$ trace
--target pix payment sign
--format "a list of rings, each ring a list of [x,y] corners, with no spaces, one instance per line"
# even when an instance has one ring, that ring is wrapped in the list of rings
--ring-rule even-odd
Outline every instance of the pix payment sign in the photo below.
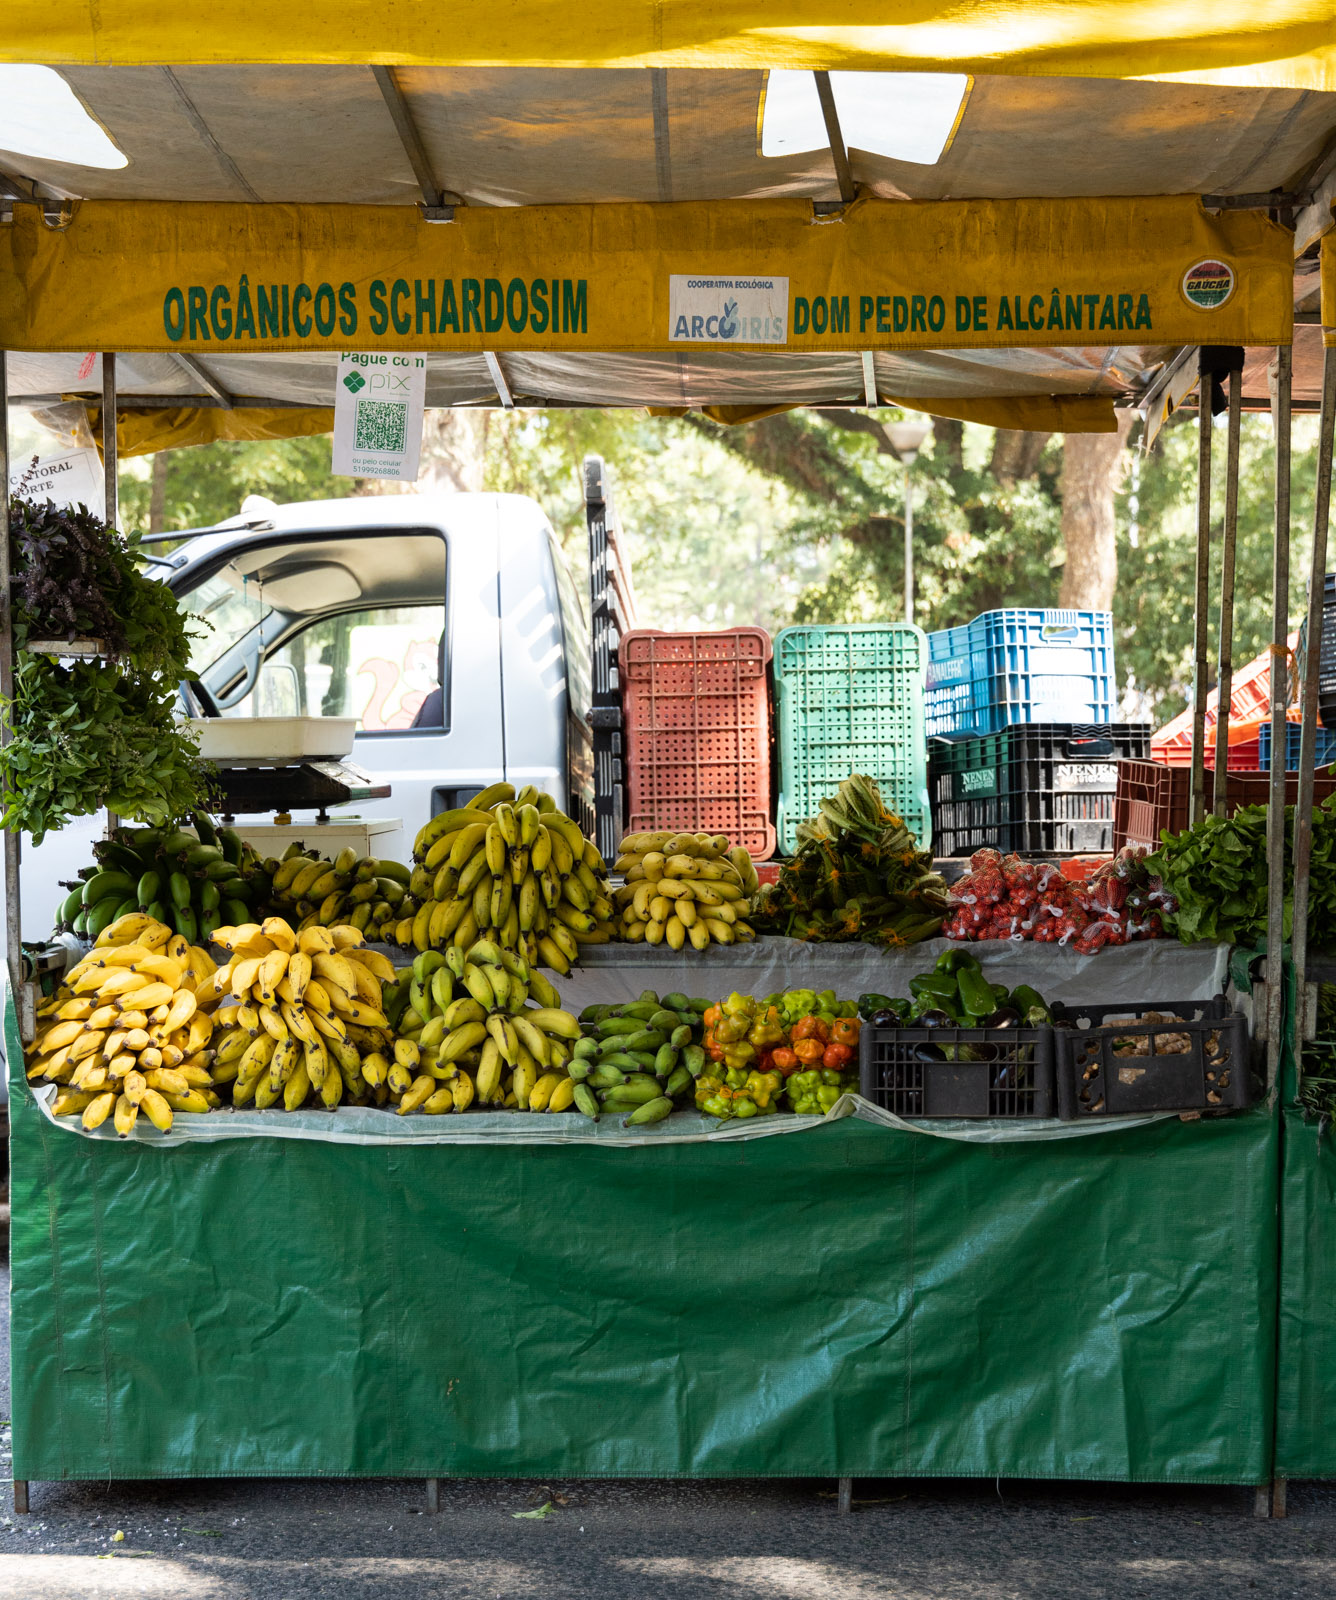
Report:
[[[417,480],[425,400],[426,359],[423,354],[357,353],[342,352],[337,373],[332,470],[337,474],[366,478]]]

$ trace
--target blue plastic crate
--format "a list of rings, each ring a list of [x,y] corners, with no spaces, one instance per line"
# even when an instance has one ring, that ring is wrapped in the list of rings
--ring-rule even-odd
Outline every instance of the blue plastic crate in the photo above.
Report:
[[[1318,726],[1316,730],[1316,765],[1320,767],[1336,760],[1336,730]],[[1301,728],[1297,723],[1286,722],[1286,770],[1298,771],[1300,762]],[[1258,752],[1258,770],[1269,771],[1271,754],[1271,725],[1267,723],[1259,727]]]
[[[928,650],[923,631],[905,624],[797,626],[782,630],[774,639],[775,706],[779,777],[777,829],[780,852],[792,854],[799,824],[816,814],[821,799],[836,792],[839,783],[857,771],[877,781],[886,805],[903,819],[924,849],[931,841],[924,714],[924,679]]]
[[[1106,723],[1113,719],[1115,696],[1112,613],[1058,609],[1007,609],[985,612],[967,624],[930,633],[926,686],[926,714],[928,735],[985,734],[1022,722]]]

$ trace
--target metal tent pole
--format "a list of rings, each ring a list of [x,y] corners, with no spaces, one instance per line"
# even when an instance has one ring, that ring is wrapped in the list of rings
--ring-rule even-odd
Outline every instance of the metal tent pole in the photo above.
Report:
[[[118,463],[116,409],[116,354],[104,352],[102,356],[102,419],[105,515],[106,522],[114,528],[118,527]]]
[[[1275,478],[1273,556],[1273,633],[1270,670],[1272,750],[1267,828],[1267,868],[1268,872],[1266,1028],[1268,1089],[1275,1087],[1282,1052],[1286,833],[1285,801],[1286,791],[1285,730],[1288,689],[1287,679],[1290,530],[1291,405],[1292,352],[1290,346],[1279,346],[1272,367],[1272,410],[1275,438]]]
[[[906,623],[912,624],[914,620],[914,565],[913,500],[912,467],[906,462],[904,469],[904,601]]]
[[[1190,824],[1197,827],[1205,815],[1205,727],[1208,669],[1210,536],[1212,441],[1212,375],[1204,348],[1199,354],[1199,420],[1194,625],[1193,719],[1190,791]]]
[[[1226,493],[1222,545],[1219,658],[1215,752],[1213,813],[1220,818],[1227,815],[1228,764],[1228,740],[1232,693],[1232,644],[1235,584],[1237,516],[1242,390],[1242,361],[1230,369],[1226,469]]]
[[[0,696],[7,708],[12,706],[14,687],[14,647],[11,585],[7,354],[0,350],[0,532]],[[7,974],[22,1040],[29,1043],[35,1031],[35,1014],[23,977],[21,942],[21,890],[20,879],[21,835],[17,829],[5,829],[3,843]],[[12,713],[6,709],[4,725],[0,729],[0,742],[9,742],[9,718]]]
[[[1314,1036],[1316,1008],[1306,989],[1307,945],[1319,675],[1324,614],[1325,580],[1334,432],[1336,428],[1336,348],[1325,347],[1324,357],[1312,552],[1310,565],[1304,678],[1301,690],[1301,735],[1298,787],[1294,817],[1294,882],[1292,946],[1297,1001],[1296,1042]],[[1283,747],[1275,744],[1273,731],[1272,766],[1274,771]]]

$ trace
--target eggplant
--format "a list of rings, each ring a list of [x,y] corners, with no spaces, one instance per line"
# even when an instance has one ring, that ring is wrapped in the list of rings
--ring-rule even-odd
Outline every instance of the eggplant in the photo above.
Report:
[[[945,1051],[940,1047],[930,1042],[923,1042],[913,1046],[913,1060],[918,1063],[927,1064],[945,1062],[948,1058]]]
[[[1015,1027],[1022,1022],[1021,1014],[1012,1007],[1003,1006],[980,1020],[978,1025],[985,1029],[1007,1029]]]
[[[927,1028],[950,1027],[958,1026],[957,1022],[945,1011],[938,1009],[930,1009],[922,1012],[916,1020],[922,1026]]]
[[[888,1008],[883,1008],[873,1013],[867,1020],[870,1025],[875,1027],[894,1028],[901,1026],[901,1019],[897,1012]]]

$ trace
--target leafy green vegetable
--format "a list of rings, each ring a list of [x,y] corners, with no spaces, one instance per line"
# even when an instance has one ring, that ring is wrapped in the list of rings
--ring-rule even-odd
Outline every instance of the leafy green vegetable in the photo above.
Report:
[[[71,817],[94,813],[106,806],[128,818],[160,825],[194,808],[206,798],[209,771],[198,758],[196,741],[175,719],[178,683],[186,673],[190,641],[185,619],[167,587],[143,576],[135,544],[80,507],[72,511],[13,499],[11,513],[16,655],[13,704],[3,708],[11,738],[0,754],[0,774],[7,802],[1,823],[30,833],[36,843]],[[26,650],[28,639],[71,639],[89,636],[103,639],[113,659],[68,661]]]
[[[840,784],[836,795],[822,799],[818,816],[797,828],[797,853],[781,867],[777,883],[762,890],[757,902],[758,927],[810,942],[861,940],[897,949],[937,934],[947,902],[946,882],[933,870],[931,851],[920,851],[903,821],[886,808],[877,785],[865,775],[854,774]]]
[[[1318,988],[1318,1005],[1316,1038],[1304,1044],[1302,1054],[1302,1071],[1296,1101],[1308,1117],[1316,1117],[1323,1121],[1331,1121],[1336,1115],[1336,984],[1321,984]]]
[[[1206,817],[1198,826],[1164,838],[1158,850],[1146,857],[1145,866],[1177,901],[1177,909],[1163,913],[1166,929],[1185,943],[1211,941],[1255,946],[1266,939],[1268,874],[1266,852],[1267,806],[1258,805],[1242,808],[1229,818]],[[1310,879],[1309,942],[1318,949],[1336,943],[1336,795],[1314,808]],[[1286,812],[1284,936],[1290,938],[1293,912],[1292,806]]]

